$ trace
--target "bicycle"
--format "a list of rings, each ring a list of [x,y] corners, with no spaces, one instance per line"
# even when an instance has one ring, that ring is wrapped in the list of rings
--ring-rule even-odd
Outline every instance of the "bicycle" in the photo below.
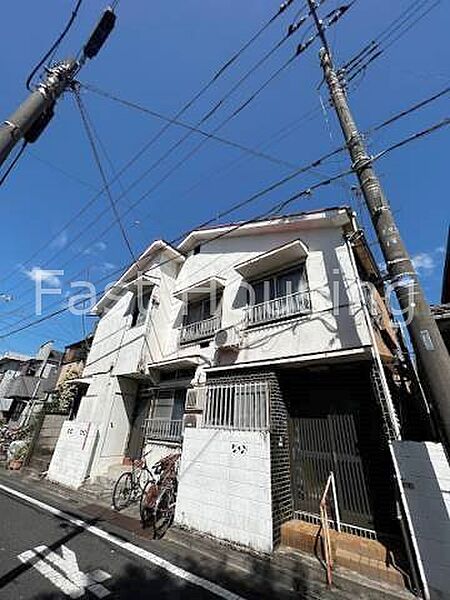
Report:
[[[146,486],[142,494],[140,504],[140,514],[142,527],[145,528],[152,524],[154,529],[154,538],[158,535],[162,536],[167,529],[172,524],[174,517],[178,483],[178,469],[180,454],[176,453],[161,459],[153,468],[160,473],[158,481],[149,481]]]
[[[140,459],[133,460],[131,466],[131,471],[124,472],[117,480],[113,489],[112,498],[112,502],[113,508],[117,511],[121,511],[133,503],[138,501],[148,483],[155,480],[155,475],[147,466],[145,458],[148,453]]]

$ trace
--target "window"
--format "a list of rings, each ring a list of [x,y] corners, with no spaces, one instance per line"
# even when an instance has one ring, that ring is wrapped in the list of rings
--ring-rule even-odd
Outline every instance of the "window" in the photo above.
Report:
[[[304,264],[289,270],[268,276],[263,279],[251,283],[254,294],[254,304],[258,304],[307,290],[306,268]],[[248,302],[251,302],[251,297]]]
[[[211,302],[209,296],[200,301],[189,303],[187,307],[187,312],[185,316],[185,324],[189,324],[194,323],[208,319],[212,316],[211,311]]]
[[[149,417],[145,422],[145,436],[147,440],[156,439],[175,441],[180,441],[183,427],[183,421],[186,393],[186,389],[172,389],[170,390],[159,390],[157,397],[153,400],[150,411]]]
[[[309,312],[311,307],[307,281],[305,264],[304,263],[293,268],[267,276],[263,279],[255,281],[250,285],[252,289],[248,291],[246,317],[247,325],[254,325],[268,322],[304,313]]]
[[[265,430],[269,428],[269,384],[266,380],[253,382],[222,384],[215,384],[207,387],[203,427],[243,430]]]
[[[213,336],[216,331],[220,328],[221,320],[220,308],[221,294],[214,296],[209,295],[201,300],[188,302],[187,307],[187,311],[183,318],[183,324],[180,334],[180,343],[188,343]]]
[[[133,304],[131,326],[132,327],[143,325],[145,323],[150,303],[153,288],[149,288],[151,289],[138,290],[138,293],[134,296]]]

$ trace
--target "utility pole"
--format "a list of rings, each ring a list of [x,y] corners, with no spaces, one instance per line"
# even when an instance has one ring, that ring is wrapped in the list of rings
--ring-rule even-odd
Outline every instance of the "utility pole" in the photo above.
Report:
[[[104,12],[83,49],[82,58],[78,61],[74,59],[66,59],[47,69],[47,74],[45,78],[14,113],[0,126],[0,167],[5,162],[11,151],[20,140],[31,143],[36,141],[50,121],[53,115],[55,103],[65,90],[69,89],[74,81],[74,77],[81,68],[86,60],[95,57],[114,27],[116,17],[112,9],[108,8]]]
[[[450,453],[450,357],[425,297],[416,272],[396,225],[390,205],[384,194],[379,180],[373,168],[371,159],[366,150],[364,142],[351,113],[343,86],[334,68],[323,25],[317,14],[315,0],[307,0],[323,47],[320,52],[321,64],[334,108],[336,112],[355,171],[385,260],[391,283],[394,289],[408,329],[418,363],[419,371],[424,380],[424,386],[447,452]]]
[[[78,68],[78,63],[72,58],[59,63],[47,71],[46,77],[21,105],[0,127],[0,166],[4,163],[14,146],[22,139],[26,141],[34,141],[51,119],[56,101],[65,90],[71,82]]]

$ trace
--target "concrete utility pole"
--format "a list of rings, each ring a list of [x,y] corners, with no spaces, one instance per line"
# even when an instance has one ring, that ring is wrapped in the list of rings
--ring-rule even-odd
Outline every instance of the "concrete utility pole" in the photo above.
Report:
[[[323,45],[320,52],[321,64],[332,101],[342,129],[355,172],[358,178],[387,267],[391,282],[393,286],[409,332],[418,362],[419,372],[424,379],[425,388],[447,451],[450,452],[450,357],[427,302],[414,267],[402,240],[394,219],[390,205],[384,194],[363,141],[351,113],[343,86],[333,67],[332,59],[322,23],[317,14],[315,0],[307,0]]]
[[[71,82],[79,66],[75,60],[69,59],[59,63],[47,71],[46,77],[13,114],[0,126],[0,166],[4,163],[14,146],[22,139],[29,141],[34,141],[53,115],[53,108],[57,98],[61,95]]]
[[[107,7],[83,48],[82,57],[79,61],[72,59],[66,59],[47,69],[47,74],[45,78],[22,104],[0,127],[0,167],[5,161],[16,144],[21,140],[32,143],[37,139],[52,118],[56,101],[66,89],[70,87],[76,74],[81,68],[86,60],[94,58],[102,47],[115,25],[116,17],[112,8]]]

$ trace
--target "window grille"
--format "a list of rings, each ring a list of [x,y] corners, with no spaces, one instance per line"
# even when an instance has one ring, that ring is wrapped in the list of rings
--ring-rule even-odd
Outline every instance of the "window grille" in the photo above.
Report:
[[[269,430],[269,394],[270,390],[268,381],[251,382],[228,384],[207,385],[206,392],[203,426],[209,428],[217,428],[239,430]]]

